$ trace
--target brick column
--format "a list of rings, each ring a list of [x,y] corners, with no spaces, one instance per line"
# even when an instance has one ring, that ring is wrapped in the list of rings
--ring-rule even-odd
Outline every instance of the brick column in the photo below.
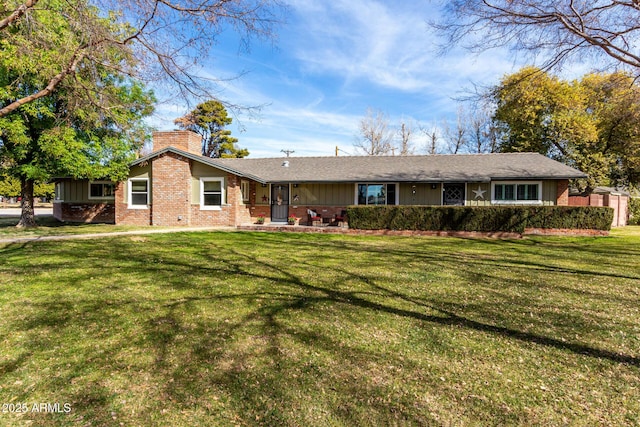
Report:
[[[153,151],[158,151],[167,147],[172,147],[198,155],[202,155],[202,137],[194,132],[188,131],[176,131],[158,131],[153,133]]]
[[[171,226],[190,225],[191,219],[190,211],[191,201],[191,181],[190,160],[170,152],[155,158],[152,163],[152,174],[153,178],[151,186],[152,199],[152,225],[165,226]]]
[[[556,205],[561,206],[569,206],[569,180],[557,180],[557,198]]]
[[[251,222],[250,201],[248,205],[243,205],[243,198],[240,184],[241,178],[234,174],[228,172],[227,177],[227,185],[226,189],[227,193],[227,203],[231,210],[230,217],[228,220],[228,225],[235,226]]]

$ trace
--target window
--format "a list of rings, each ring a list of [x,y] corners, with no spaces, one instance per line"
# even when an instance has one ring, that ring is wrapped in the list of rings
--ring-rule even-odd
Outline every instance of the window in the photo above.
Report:
[[[200,201],[201,209],[220,210],[224,200],[223,178],[200,178]]]
[[[148,179],[129,179],[129,208],[138,209],[144,209],[148,207],[149,197]]]
[[[115,189],[115,183],[108,181],[93,181],[89,183],[89,199],[114,199]]]
[[[59,202],[63,201],[63,186],[61,182],[56,182],[54,187],[55,195],[54,200]]]
[[[249,181],[243,180],[241,180],[240,186],[242,195],[242,199],[244,203],[249,202],[250,198],[250,185]]]
[[[396,205],[396,184],[358,184],[357,191],[357,205]]]
[[[540,190],[541,186],[541,182],[530,183],[532,182],[503,182],[505,183],[497,182],[493,184],[493,198],[492,203],[501,204],[537,204],[542,203]]]

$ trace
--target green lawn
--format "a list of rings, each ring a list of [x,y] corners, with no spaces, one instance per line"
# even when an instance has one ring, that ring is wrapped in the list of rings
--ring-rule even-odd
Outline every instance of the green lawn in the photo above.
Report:
[[[5,216],[0,216],[0,239],[24,238],[44,236],[82,234],[103,233],[127,231],[137,230],[145,227],[135,226],[125,226],[109,224],[92,224],[61,222],[48,215],[43,216],[36,216],[37,227],[22,229],[18,229],[14,226],[19,222],[19,217]]]
[[[216,232],[117,237],[86,240],[0,245],[0,403],[7,412],[25,403],[28,413],[0,413],[0,425],[148,426],[285,425],[297,426],[358,425],[640,425],[640,228],[626,228],[605,238],[530,238],[512,241],[480,239],[378,237],[283,233]],[[70,413],[31,413],[38,403],[69,404]]]

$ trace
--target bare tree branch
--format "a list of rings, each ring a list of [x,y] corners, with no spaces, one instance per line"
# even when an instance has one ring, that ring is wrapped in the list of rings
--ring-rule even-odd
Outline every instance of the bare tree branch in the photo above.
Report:
[[[84,58],[84,54],[80,53],[78,55],[74,56],[69,64],[58,74],[51,79],[45,88],[30,95],[17,100],[0,109],[0,117],[3,117],[19,108],[23,105],[48,95],[52,93],[63,79],[75,72],[80,61]]]
[[[411,121],[409,122],[403,121],[397,133],[399,141],[399,148],[401,156],[412,155],[414,152],[413,142],[414,134],[414,125]]]
[[[359,123],[359,134],[356,138],[353,145],[357,150],[367,155],[375,156],[376,155],[388,155],[392,153],[393,149],[393,133],[389,128],[389,121],[387,117],[382,111],[368,108],[365,116]]]
[[[26,12],[34,7],[39,0],[28,0],[23,4],[19,6],[8,16],[0,21],[0,30],[4,29],[8,26],[22,17]]]
[[[546,70],[562,65],[565,61],[592,58],[601,60],[606,65],[617,67],[624,66],[631,68],[636,75],[640,75],[640,56],[637,52],[637,44],[640,39],[640,3],[635,1],[597,0],[592,1],[554,0],[455,0],[447,3],[443,21],[432,25],[447,37],[447,46],[464,42],[466,47],[476,52],[498,47],[508,47],[516,51],[527,52],[533,57],[541,55],[546,58],[542,67]]]
[[[103,53],[111,49],[120,49],[122,53],[122,64],[107,63],[108,67],[121,67],[126,74],[146,82],[165,83],[187,101],[219,98],[221,78],[204,74],[203,66],[207,56],[224,30],[233,29],[240,38],[240,46],[247,50],[251,39],[257,38],[275,40],[274,28],[280,21],[280,15],[286,8],[282,0],[67,0],[68,6],[59,8],[44,0],[29,0],[5,12],[6,16],[0,22],[0,33],[8,45],[15,44],[25,58],[47,52],[55,52],[58,56],[58,68],[36,70],[42,75],[43,86],[24,98],[5,101],[7,105],[0,105],[0,117],[54,91],[79,69],[87,69],[105,65],[107,61],[102,61]],[[65,20],[77,35],[75,39],[57,40],[37,21],[43,17]],[[12,39],[8,27],[23,24],[26,37]],[[109,14],[108,19],[97,18],[90,8],[93,3],[101,12]]]

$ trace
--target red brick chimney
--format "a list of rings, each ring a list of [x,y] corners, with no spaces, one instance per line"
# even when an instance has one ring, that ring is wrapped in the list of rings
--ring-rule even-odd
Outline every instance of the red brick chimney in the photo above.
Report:
[[[202,155],[202,139],[200,135],[191,131],[181,130],[175,130],[173,131],[161,131],[153,132],[153,151],[157,151],[165,148],[169,146],[198,155]]]

